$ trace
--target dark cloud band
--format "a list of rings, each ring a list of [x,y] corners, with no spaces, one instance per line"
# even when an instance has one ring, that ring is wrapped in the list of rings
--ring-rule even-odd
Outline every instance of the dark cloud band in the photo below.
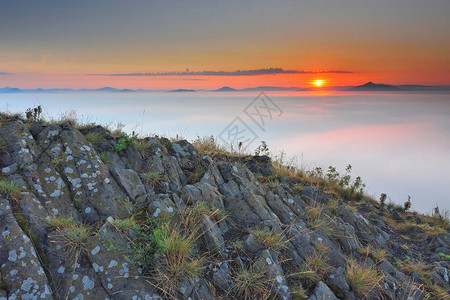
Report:
[[[181,72],[159,72],[137,73],[129,73],[107,74],[90,74],[97,76],[252,76],[265,75],[288,74],[313,74],[336,73],[354,73],[350,71],[332,70],[309,71],[307,70],[285,70],[281,68],[264,68],[266,69],[248,70],[226,71],[207,71],[193,72],[189,71]]]

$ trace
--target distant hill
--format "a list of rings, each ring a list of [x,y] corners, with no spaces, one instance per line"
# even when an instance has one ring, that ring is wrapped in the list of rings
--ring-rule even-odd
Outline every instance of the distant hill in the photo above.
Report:
[[[118,89],[110,87],[102,87],[104,88],[94,89],[86,89],[74,90],[72,91],[89,92],[135,92],[135,90],[127,89]]]
[[[372,82],[368,82],[368,83],[361,85],[353,87],[351,87],[345,90],[354,91],[399,91],[403,90],[393,85],[381,84],[376,84]]]
[[[0,93],[22,93],[23,91],[21,89],[8,87],[3,87],[5,88],[0,88]]]
[[[170,92],[196,92],[196,90],[190,89],[178,89],[169,91]]]
[[[214,92],[232,92],[239,91],[230,87],[223,87],[221,88],[220,88],[216,90],[211,90]]]

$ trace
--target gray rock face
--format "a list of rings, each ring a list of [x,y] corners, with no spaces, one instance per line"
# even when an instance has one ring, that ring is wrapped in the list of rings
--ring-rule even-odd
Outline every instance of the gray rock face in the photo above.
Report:
[[[273,251],[269,250],[263,250],[257,261],[255,263],[258,269],[264,271],[272,284],[272,292],[276,295],[277,299],[293,299],[291,294],[285,278],[283,270],[280,266],[277,255]]]
[[[396,279],[398,281],[404,281],[407,279],[406,275],[405,275],[399,271],[394,267],[393,267],[391,263],[387,261],[382,261],[377,267],[378,269],[384,273],[384,274],[389,275]]]
[[[114,168],[111,172],[116,181],[126,191],[127,195],[133,203],[140,204],[144,203],[147,199],[147,191],[138,174],[138,173],[131,169]]]
[[[333,293],[330,289],[324,282],[320,281],[317,285],[315,289],[313,295],[307,300],[338,300],[338,299]]]
[[[426,247],[427,250],[431,252],[438,253],[443,253],[446,255],[450,255],[450,233],[443,233],[437,235],[433,237]]]
[[[343,249],[343,251],[347,254],[355,254],[358,249],[362,248],[362,246],[358,238],[355,233],[354,227],[350,225],[346,224],[342,224],[337,226],[334,228],[334,236],[335,238]]]
[[[96,238],[91,238],[88,245],[87,250],[88,256],[98,277],[100,278],[102,285],[110,295],[113,295],[114,299],[133,299],[133,297],[144,299],[159,299],[158,295],[142,276],[141,270],[137,266],[130,263],[126,258],[126,252],[130,256],[130,251],[127,247],[127,241],[117,230],[112,223],[113,219],[109,218],[99,230]]]
[[[310,299],[359,299],[352,293],[346,278],[347,258],[361,259],[358,250],[366,246],[388,251],[387,259],[375,266],[384,274],[381,297],[392,299],[425,299],[425,294],[408,282],[429,283],[417,274],[404,274],[388,261],[390,257],[401,253],[398,240],[391,244],[399,234],[388,235],[394,228],[380,218],[387,209],[369,203],[358,213],[341,204],[334,212],[333,233],[327,236],[319,229],[312,229],[305,225],[307,205],[322,205],[328,214],[331,196],[294,178],[276,178],[278,186],[270,186],[254,177],[277,175],[268,157],[229,157],[203,156],[187,141],[172,142],[162,138],[147,138],[135,144],[117,152],[111,148],[119,142],[109,132],[100,126],[79,130],[66,124],[59,125],[25,124],[19,120],[0,120],[0,169],[2,173],[0,195],[0,225],[2,236],[0,240],[0,299],[158,299],[166,293],[156,288],[150,274],[144,276],[137,262],[133,261],[130,243],[139,240],[140,234],[150,235],[153,240],[146,245],[150,254],[160,258],[167,250],[151,225],[140,232],[116,227],[114,219],[131,222],[157,224],[171,220],[174,227],[189,235],[189,229],[180,216],[191,208],[198,210],[195,220],[201,233],[188,248],[189,259],[199,259],[203,267],[174,285],[178,297],[189,299],[236,299],[237,269],[253,267],[269,279],[272,296],[278,299],[291,299],[290,284],[299,284],[291,280],[300,266],[314,253],[324,248],[330,269],[318,284],[302,281]],[[445,289],[449,284],[449,262],[440,260],[439,253],[450,254],[450,236],[447,232],[424,239],[409,255],[423,254],[425,261],[430,262],[427,278]],[[283,238],[284,248],[273,252],[266,242],[260,243],[248,228],[265,228]],[[88,230],[82,242],[75,242],[79,236],[66,237],[66,228]],[[90,143],[83,134],[102,135],[101,140]],[[411,220],[408,216],[397,213],[397,220]],[[98,155],[105,152],[109,155],[104,163]],[[69,224],[49,224],[52,218]],[[11,182],[18,192],[8,191]],[[218,209],[220,214],[211,213]],[[416,216],[416,222],[423,222]],[[187,263],[181,259],[179,264]]]
[[[389,239],[389,235],[380,229],[374,226],[366,219],[360,214],[355,213],[345,206],[342,205],[338,207],[338,213],[341,218],[346,222],[353,227],[357,237],[362,241],[369,243],[378,247],[383,247],[388,240]]]
[[[203,215],[201,219],[204,225],[201,227],[201,231],[204,232],[203,238],[208,249],[212,251],[217,251],[221,253],[225,251],[225,247],[222,230],[219,227],[216,222],[213,222],[207,215]]]
[[[23,124],[21,121],[14,121],[6,124],[0,128],[0,138],[5,144],[3,151],[0,154],[0,166],[4,175],[8,175],[18,168],[22,168],[35,160],[40,155],[40,151],[32,135]]]
[[[2,237],[0,240],[0,269],[2,276],[2,280],[7,287],[9,299],[53,299],[51,290],[45,273],[30,239],[22,230],[19,226],[14,217],[9,201],[0,197],[0,227],[2,230]]]
[[[274,220],[279,221],[278,217],[271,211],[264,198],[264,193],[258,185],[255,185],[255,178],[249,171],[240,166],[223,165],[219,165],[219,169],[225,182],[219,187],[219,191],[225,196],[224,203],[226,209],[237,219],[248,225],[259,223],[264,220]]]
[[[349,295],[350,289],[346,279],[345,269],[341,267],[340,267],[330,274],[327,275],[327,279],[326,281],[329,288],[334,291],[334,294],[338,296],[338,297],[342,299]]]
[[[218,266],[213,269],[214,273],[213,274],[213,279],[216,285],[225,291],[227,291],[231,289],[232,285],[232,280],[229,266],[227,262],[220,262]]]

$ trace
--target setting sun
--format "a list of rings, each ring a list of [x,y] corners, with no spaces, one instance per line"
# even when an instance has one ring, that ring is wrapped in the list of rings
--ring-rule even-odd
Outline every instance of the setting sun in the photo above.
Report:
[[[316,80],[312,82],[314,83],[313,84],[317,86],[317,87],[321,87],[324,83],[324,81],[322,80]]]

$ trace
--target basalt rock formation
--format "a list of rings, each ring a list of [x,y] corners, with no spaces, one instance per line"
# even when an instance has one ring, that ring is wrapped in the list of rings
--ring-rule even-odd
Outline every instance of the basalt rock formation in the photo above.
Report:
[[[276,176],[277,171],[268,157],[209,155],[200,152],[189,142],[149,137],[138,141],[115,136],[101,126],[78,129],[68,124],[46,124],[3,117],[0,129],[0,166],[2,174],[0,200],[0,268],[1,274],[0,299],[197,299],[351,299],[405,299],[448,298],[450,241],[448,228],[432,233],[425,230],[439,225],[419,214],[399,212],[393,207],[362,201],[353,205],[306,182],[287,176]],[[162,241],[176,230],[187,230],[179,236],[189,239],[187,229],[198,225],[200,229],[189,232],[197,234],[176,267],[185,268],[171,277],[164,277],[168,269],[169,249]],[[200,217],[193,218],[196,224],[187,226],[180,215],[195,206]],[[366,288],[357,286],[367,276],[357,271],[370,270],[375,277]],[[417,224],[406,228],[399,228],[396,224]],[[153,243],[145,243],[145,233]],[[194,263],[197,271],[188,272]],[[147,250],[148,256],[139,255]]]

